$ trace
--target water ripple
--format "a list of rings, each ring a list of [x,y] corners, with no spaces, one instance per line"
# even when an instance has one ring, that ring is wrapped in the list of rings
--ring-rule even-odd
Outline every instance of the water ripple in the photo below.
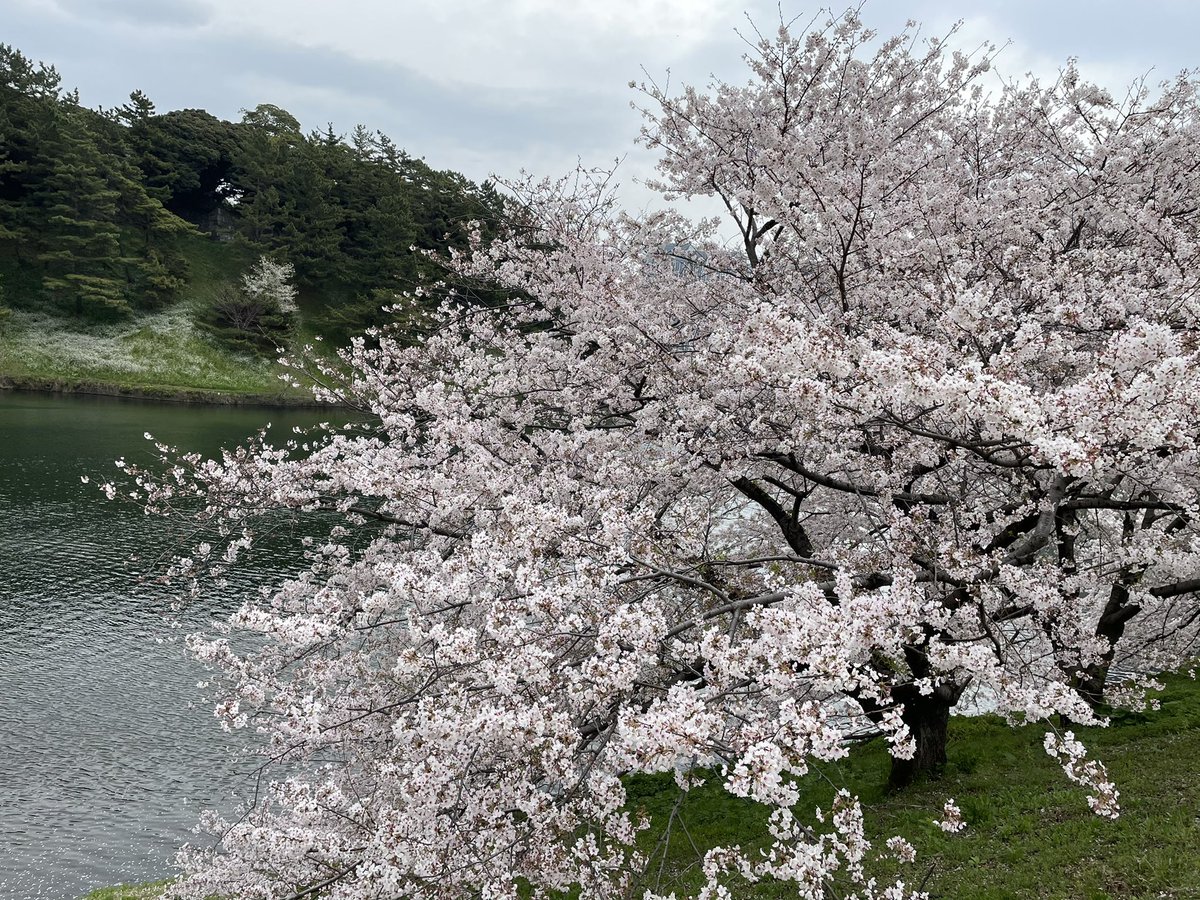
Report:
[[[164,622],[169,597],[160,586],[137,581],[138,559],[151,560],[170,545],[163,523],[104,500],[78,476],[112,477],[112,459],[145,457],[143,431],[187,448],[209,452],[252,433],[269,417],[286,426],[317,422],[316,414],[168,407],[125,402],[0,394],[0,786],[0,896],[10,900],[70,900],[97,886],[163,877],[178,846],[186,840],[201,808],[215,806],[231,812],[253,792],[253,761],[237,750],[242,740],[220,732],[196,684],[208,674],[182,651],[178,631]],[[187,614],[192,628],[228,612],[259,578],[277,576],[286,566],[264,564]]]

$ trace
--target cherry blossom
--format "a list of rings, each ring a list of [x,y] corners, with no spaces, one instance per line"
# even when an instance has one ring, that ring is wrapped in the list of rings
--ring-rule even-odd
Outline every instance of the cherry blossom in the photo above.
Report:
[[[961,810],[952,798],[944,803],[941,819],[934,821],[938,828],[947,833],[957,833],[965,830],[966,824],[962,817]]]
[[[577,889],[581,898],[660,895],[654,856],[636,838],[650,824],[626,804],[625,775],[670,772],[683,792],[707,778],[770,809],[770,851],[708,848],[702,898],[736,896],[736,885],[766,879],[791,882],[802,896],[913,897],[904,884],[875,885],[860,804],[845,792],[824,817],[799,807],[796,779],[848,753],[848,739],[870,722],[887,737],[896,788],[945,763],[948,718],[966,699],[1021,724],[1054,717],[1098,725],[1101,700],[1142,704],[1154,674],[1193,662],[1200,619],[1198,413],[1200,123],[1194,83],[1185,77],[1111,97],[1067,65],[1052,85],[1029,79],[985,92],[990,47],[969,57],[909,30],[881,42],[851,12],[796,36],[784,28],[756,44],[747,85],[682,90],[641,85],[646,144],[660,151],[659,187],[670,197],[717,197],[741,236],[727,247],[717,222],[691,222],[672,210],[635,218],[617,211],[605,176],[510,184],[516,218],[508,235],[445,260],[456,285],[486,284],[509,302],[479,306],[460,288],[418,338],[385,328],[318,375],[318,396],[356,409],[363,424],[248,445],[213,459],[169,455],[165,474],[129,470],[150,511],[196,517],[198,549],[173,569],[198,598],[266,534],[296,534],[307,563],[189,646],[222,677],[221,722],[261,733],[267,770],[258,805],[238,821],[205,820],[218,842],[185,850],[177,896],[506,897]],[[1101,816],[1117,815],[1116,789],[1069,732],[1046,743]],[[1115,695],[1104,690],[1114,663],[1140,674]],[[962,819],[951,801],[939,821],[957,831]],[[885,848],[907,860],[912,847],[898,835]]]

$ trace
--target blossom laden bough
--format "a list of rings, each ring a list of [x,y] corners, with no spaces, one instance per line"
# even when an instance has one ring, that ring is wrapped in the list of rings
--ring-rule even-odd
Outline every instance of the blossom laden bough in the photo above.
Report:
[[[1114,661],[1149,674],[1195,657],[1200,560],[1198,221],[1200,118],[1194,84],[1185,78],[1115,100],[1067,68],[1056,84],[1012,83],[991,97],[978,86],[991,51],[967,57],[908,32],[880,43],[850,13],[797,38],[785,29],[758,44],[749,85],[671,95],[647,85],[645,142],[661,150],[661,187],[673,196],[717,195],[742,234],[735,250],[673,212],[631,219],[588,178],[512,185],[522,216],[508,236],[449,258],[457,283],[483,282],[508,291],[504,307],[446,302],[436,327],[418,340],[387,330],[354,346],[318,392],[368,413],[368,423],[272,448],[263,440],[212,460],[184,456],[159,479],[135,472],[149,509],[173,513],[198,499],[205,546],[176,570],[198,589],[289,515],[307,537],[308,567],[250,601],[218,633],[193,637],[192,650],[226,675],[225,722],[262,730],[270,757],[290,769],[239,822],[208,821],[220,846],[186,851],[179,896],[271,897],[319,889],[334,898],[510,896],[576,889],[584,899],[663,891],[621,779],[631,772],[671,772],[685,791],[704,775],[770,808],[770,851],[708,848],[700,897],[729,897],[734,885],[764,879],[793,882],[803,896],[909,897],[903,884],[874,885],[859,803],[844,793],[824,821],[797,807],[796,778],[846,753],[846,741],[868,720],[887,736],[897,788],[945,763],[949,714],[965,695],[1018,723],[1063,717],[1091,725]],[[1116,815],[1116,790],[1071,737],[1047,744],[1102,816]],[[939,822],[957,828],[963,820],[951,802]]]
[[[1070,730],[1060,736],[1052,732],[1045,734],[1044,745],[1047,754],[1061,762],[1064,770],[1070,780],[1095,792],[1087,797],[1090,808],[1098,815],[1114,819],[1120,815],[1119,792],[1113,783],[1108,780],[1106,768],[1099,761],[1086,759],[1087,751]]]

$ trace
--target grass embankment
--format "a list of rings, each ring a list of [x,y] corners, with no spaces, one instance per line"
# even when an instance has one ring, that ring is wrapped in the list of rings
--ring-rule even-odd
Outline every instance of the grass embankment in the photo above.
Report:
[[[892,795],[883,790],[889,761],[881,740],[855,748],[848,760],[807,777],[798,811],[829,807],[837,786],[845,786],[863,800],[870,837],[878,842],[894,833],[907,837],[917,849],[917,862],[908,866],[883,861],[872,870],[881,880],[899,877],[943,900],[1154,898],[1200,898],[1200,685],[1184,678],[1170,679],[1158,712],[1120,715],[1108,729],[1078,729],[1092,756],[1104,762],[1121,792],[1122,815],[1114,823],[1091,814],[1083,790],[1072,785],[1042,747],[1045,724],[1012,729],[993,717],[952,720],[948,767],[942,778]],[[650,813],[657,824],[645,838],[645,848],[653,854],[651,888],[661,872],[660,891],[687,895],[699,882],[696,848],[738,844],[749,851],[763,846],[765,816],[761,807],[726,795],[714,779],[682,800],[664,848],[663,826],[680,797],[670,776],[637,776],[628,781],[630,807]],[[934,825],[947,798],[956,799],[968,826],[962,834],[946,835]],[[750,900],[796,896],[782,884],[757,884],[736,889],[733,896]],[[85,900],[144,900],[162,889],[150,887],[147,894],[132,888],[110,888],[90,895]]]
[[[869,835],[878,844],[895,833],[909,838],[918,852],[916,864],[877,863],[871,870],[882,880],[900,877],[913,887],[922,882],[932,897],[959,900],[1000,900],[1006,898],[1069,898],[1073,900],[1108,898],[1200,898],[1200,686],[1187,679],[1170,679],[1160,711],[1116,717],[1109,728],[1076,729],[1092,756],[1104,762],[1121,793],[1122,815],[1114,823],[1091,814],[1084,790],[1071,784],[1042,747],[1045,723],[1013,729],[994,717],[952,719],[948,766],[942,778],[893,795],[884,791],[889,759],[881,739],[856,749],[847,760],[807,779],[798,812],[819,805],[828,811],[837,785],[846,787],[863,801]],[[763,847],[765,815],[756,805],[730,798],[714,783],[693,792],[681,806],[686,833],[677,825],[666,852],[663,887],[684,893],[698,882],[692,841],[701,848],[739,843],[745,849]],[[630,783],[631,806],[642,806],[659,820],[666,817],[678,795],[665,779],[641,777]],[[956,799],[968,826],[960,835],[946,835],[934,824],[948,798]],[[784,886],[759,884],[734,892],[738,898],[795,897]]]
[[[0,330],[0,387],[208,402],[259,402],[293,404],[312,400],[306,391],[293,389],[278,378],[282,371],[275,361],[231,353],[194,324],[194,312],[209,303],[222,284],[233,282],[252,260],[238,247],[199,236],[187,239],[185,250],[189,265],[189,283],[184,297],[163,311],[140,315],[119,323],[90,325],[68,318],[16,308]]]

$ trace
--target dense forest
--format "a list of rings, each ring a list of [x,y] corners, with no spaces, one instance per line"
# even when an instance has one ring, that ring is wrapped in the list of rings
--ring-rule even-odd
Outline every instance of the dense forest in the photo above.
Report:
[[[287,110],[263,103],[231,123],[197,108],[159,113],[150,98],[138,89],[119,108],[94,110],[82,106],[77,91],[66,90],[54,66],[33,62],[9,45],[0,45],[0,320],[12,308],[36,309],[79,322],[113,321],[168,307],[186,294],[196,242],[219,244],[228,269],[228,287],[195,312],[200,324],[238,349],[271,352],[274,341],[261,339],[274,323],[269,315],[247,315],[242,269],[259,256],[292,270],[310,329],[340,340],[382,320],[381,308],[436,273],[424,252],[462,244],[472,220],[488,231],[502,213],[502,200],[489,184],[478,186],[457,173],[437,170],[408,155],[384,134],[359,126],[349,136],[327,131],[306,133]]]

